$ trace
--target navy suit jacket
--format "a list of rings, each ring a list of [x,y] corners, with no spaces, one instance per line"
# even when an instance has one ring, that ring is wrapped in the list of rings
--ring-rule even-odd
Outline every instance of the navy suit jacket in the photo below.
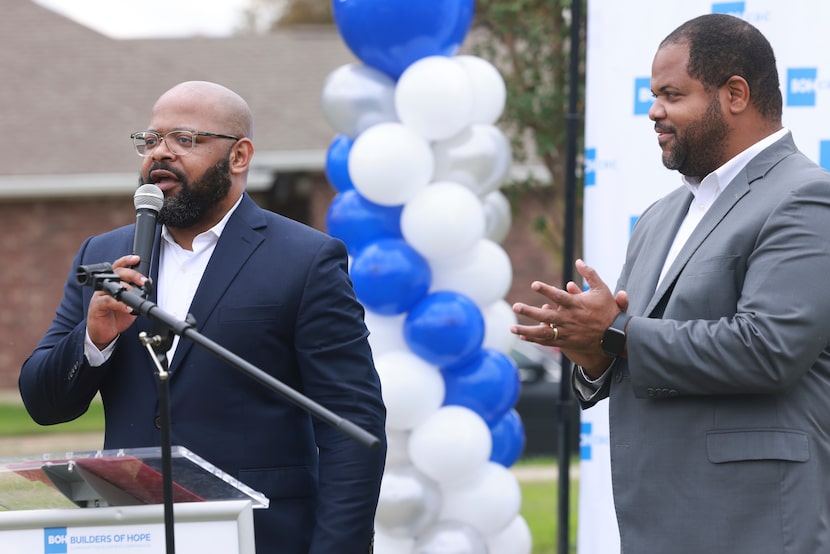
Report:
[[[254,510],[257,551],[261,553],[368,552],[385,456],[385,411],[363,320],[363,308],[356,299],[348,276],[346,250],[341,242],[297,222],[259,208],[246,194],[224,229],[191,304],[198,332],[382,440],[380,449],[371,450],[320,421],[189,340],[181,339],[170,365],[170,397],[173,444],[183,446],[270,498],[270,508]],[[56,424],[82,416],[99,390],[107,418],[104,448],[133,448],[160,445],[157,379],[150,355],[137,339],[139,331],[152,329],[152,322],[142,316],[118,338],[112,357],[101,367],[90,367],[84,355],[85,320],[93,289],[75,284],[76,266],[111,261],[132,251],[134,224],[86,240],[74,260],[57,313],[47,333],[22,368],[19,383],[25,405],[38,424]],[[159,237],[157,232],[154,260],[158,260]],[[155,278],[159,271],[155,262],[150,273]]]

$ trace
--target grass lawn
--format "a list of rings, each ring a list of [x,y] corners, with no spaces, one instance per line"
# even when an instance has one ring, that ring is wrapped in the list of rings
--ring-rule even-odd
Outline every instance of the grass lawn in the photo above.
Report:
[[[104,425],[103,407],[100,401],[93,401],[87,413],[74,421],[51,426],[40,426],[32,420],[20,402],[0,401],[0,436],[17,436],[52,433],[70,433],[103,431]]]
[[[533,542],[532,554],[557,554],[558,538],[557,530],[558,486],[556,480],[532,480],[520,482],[522,497],[521,514],[525,519],[531,531]],[[103,408],[100,401],[94,401],[87,413],[74,421],[52,426],[41,426],[33,422],[19,401],[0,401],[0,436],[21,436],[38,434],[57,433],[103,432]],[[578,481],[571,479],[570,498],[570,529],[569,542],[571,546],[570,553],[575,552],[576,534],[576,518],[578,502]],[[533,458],[519,461],[516,466],[543,466],[547,468],[555,468],[556,460],[552,458]],[[579,461],[575,460],[571,465],[575,467]]]
[[[531,531],[533,548],[531,554],[558,554],[558,480],[545,480],[543,481],[521,481],[522,503],[520,512],[526,521]],[[570,513],[569,518],[569,552],[576,553],[578,498],[578,480],[571,478],[569,494]],[[526,464],[531,465],[538,464],[550,467],[556,467],[556,459],[533,459],[518,462],[519,466]]]

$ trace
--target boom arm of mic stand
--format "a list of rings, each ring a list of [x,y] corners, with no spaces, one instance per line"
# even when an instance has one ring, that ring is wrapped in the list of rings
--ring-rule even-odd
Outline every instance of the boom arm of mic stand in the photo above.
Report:
[[[96,264],[92,266],[81,266],[76,273],[78,281],[81,285],[91,285],[97,290],[101,290],[149,319],[154,320],[166,326],[179,336],[184,337],[203,347],[211,354],[241,371],[315,417],[327,423],[368,448],[374,449],[379,447],[380,442],[378,438],[350,421],[345,419],[280,381],[249,362],[199,333],[190,322],[179,320],[133,290],[129,290],[120,284],[120,277],[112,271],[112,266],[106,273],[106,267],[110,264]]]

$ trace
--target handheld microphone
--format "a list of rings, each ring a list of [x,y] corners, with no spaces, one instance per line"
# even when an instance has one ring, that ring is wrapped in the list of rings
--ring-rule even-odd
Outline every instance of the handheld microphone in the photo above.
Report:
[[[132,254],[140,256],[140,262],[133,268],[145,276],[149,276],[157,220],[159,212],[163,204],[164,197],[160,188],[154,184],[144,184],[137,189],[134,195],[134,204],[136,211],[136,221],[133,248]]]

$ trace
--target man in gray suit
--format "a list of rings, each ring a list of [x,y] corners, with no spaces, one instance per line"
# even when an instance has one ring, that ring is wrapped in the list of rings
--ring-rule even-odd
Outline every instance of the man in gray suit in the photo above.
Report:
[[[651,88],[656,100],[650,110],[665,166],[682,173],[684,185],[652,205],[635,225],[615,295],[595,271],[579,260],[575,267],[590,289],[569,282],[563,290],[537,281],[531,287],[547,299],[540,308],[516,303],[514,312],[540,323],[512,328],[525,340],[558,347],[577,365],[573,377],[574,390],[584,409],[609,396],[610,444],[614,498],[624,554],[830,553],[830,293],[824,280],[830,276],[830,175],[799,152],[781,120],[782,102],[773,50],[759,30],[737,17],[710,14],[686,22],[664,39],[653,60]]]

